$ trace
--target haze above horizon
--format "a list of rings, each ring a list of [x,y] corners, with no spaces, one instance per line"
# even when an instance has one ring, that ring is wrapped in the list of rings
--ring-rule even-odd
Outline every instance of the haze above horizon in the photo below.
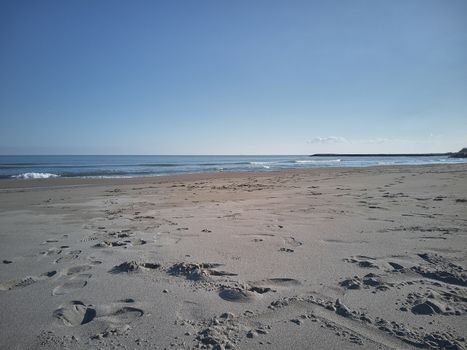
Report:
[[[0,2],[0,154],[278,154],[349,153],[407,153],[456,152],[467,145],[467,2],[461,0],[445,1],[426,0],[402,1],[235,1],[160,2],[150,1],[7,1]]]

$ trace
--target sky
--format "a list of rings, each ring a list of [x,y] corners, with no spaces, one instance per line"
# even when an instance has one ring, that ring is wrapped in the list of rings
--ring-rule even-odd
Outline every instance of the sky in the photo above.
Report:
[[[308,154],[322,152],[352,153],[442,152],[455,151],[467,146],[467,0],[417,0],[241,1],[186,1],[60,0],[54,1],[2,0],[0,4],[0,154]]]

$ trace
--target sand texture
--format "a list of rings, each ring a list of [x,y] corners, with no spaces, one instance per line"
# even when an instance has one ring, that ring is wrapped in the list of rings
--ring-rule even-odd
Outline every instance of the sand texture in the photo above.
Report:
[[[467,165],[453,165],[324,169],[267,173],[208,174],[112,180],[66,179],[1,181],[0,186],[0,349],[416,349],[467,349]]]

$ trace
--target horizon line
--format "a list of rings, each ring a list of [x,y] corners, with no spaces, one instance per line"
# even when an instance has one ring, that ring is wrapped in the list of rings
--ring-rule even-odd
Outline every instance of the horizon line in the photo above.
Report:
[[[376,156],[385,155],[392,155],[397,156],[408,155],[445,155],[449,154],[458,153],[458,151],[451,151],[447,152],[435,152],[405,153],[335,153],[337,152],[329,153],[318,153],[296,154],[57,154],[0,154],[0,156],[10,157],[21,156],[203,156],[207,157],[220,156],[344,156],[367,155],[372,155]]]

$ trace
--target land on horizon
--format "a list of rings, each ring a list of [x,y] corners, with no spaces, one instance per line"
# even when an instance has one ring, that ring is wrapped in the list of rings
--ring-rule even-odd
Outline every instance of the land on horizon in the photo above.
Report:
[[[432,153],[318,153],[309,155],[312,157],[330,157],[337,156],[358,157],[409,157],[432,156],[446,156],[463,157],[467,157],[467,148],[464,148],[457,152]]]

